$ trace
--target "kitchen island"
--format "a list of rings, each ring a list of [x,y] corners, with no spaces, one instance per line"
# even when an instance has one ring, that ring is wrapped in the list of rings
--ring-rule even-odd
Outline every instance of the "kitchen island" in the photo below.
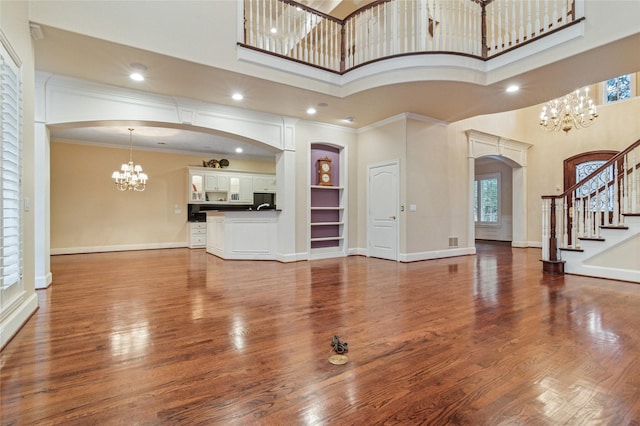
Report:
[[[224,259],[245,260],[272,260],[276,259],[277,239],[277,220],[278,210],[239,210],[237,211],[207,211],[207,237],[206,252]]]

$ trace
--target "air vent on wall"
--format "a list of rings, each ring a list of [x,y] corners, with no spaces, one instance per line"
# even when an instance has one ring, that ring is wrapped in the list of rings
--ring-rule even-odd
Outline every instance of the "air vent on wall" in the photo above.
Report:
[[[448,242],[449,240],[449,248],[457,248],[458,246],[458,237],[449,237]]]

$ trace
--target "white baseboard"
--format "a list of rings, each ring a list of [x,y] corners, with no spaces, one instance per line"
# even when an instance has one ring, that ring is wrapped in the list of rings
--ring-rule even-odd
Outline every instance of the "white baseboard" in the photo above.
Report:
[[[352,248],[348,250],[348,255],[353,255],[368,256],[368,252],[366,248]]]
[[[542,248],[542,242],[540,241],[527,241],[528,247],[537,248]]]
[[[277,253],[274,259],[280,262],[287,263],[308,260],[309,258],[308,253],[297,253],[287,254]]]
[[[43,276],[37,276],[35,279],[35,288],[38,289],[45,289],[49,287],[51,285],[52,281],[52,274],[50,271],[49,273]]]
[[[11,314],[0,323],[0,349],[1,351],[4,347],[38,308],[38,302],[37,295],[34,291],[31,296],[21,302],[11,313]]]
[[[123,245],[101,246],[76,247],[62,248],[51,248],[51,255],[78,254],[88,253],[122,251],[143,250],[159,249],[178,248],[186,248],[187,246],[186,242],[176,242],[172,243],[162,243],[140,244]]]

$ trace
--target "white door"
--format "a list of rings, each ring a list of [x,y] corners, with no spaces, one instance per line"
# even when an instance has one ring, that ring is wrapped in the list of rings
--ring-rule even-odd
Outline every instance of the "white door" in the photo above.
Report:
[[[398,173],[399,167],[397,161],[380,165],[369,166],[368,176],[368,202],[369,206],[367,231],[368,235],[368,255],[391,260],[398,260],[398,246],[399,242],[398,233],[399,200]]]

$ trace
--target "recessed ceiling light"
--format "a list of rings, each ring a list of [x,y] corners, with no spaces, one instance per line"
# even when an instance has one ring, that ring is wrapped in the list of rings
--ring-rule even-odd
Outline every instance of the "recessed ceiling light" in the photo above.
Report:
[[[511,93],[513,93],[519,91],[519,86],[517,85],[511,85],[507,87],[506,92]]]
[[[273,27],[270,30],[270,31],[272,34],[276,34],[278,32],[277,28]]]
[[[232,95],[232,99],[238,101],[243,100],[243,95],[240,93],[235,93]]]
[[[242,153],[243,151],[243,149],[239,147],[235,149],[235,152],[238,153]]]
[[[312,115],[316,113],[317,112],[315,108],[311,107],[306,110],[307,114]]]
[[[354,122],[354,118],[352,117],[349,117],[342,119],[343,122],[348,123],[352,123]]]
[[[320,108],[328,107],[328,103],[322,102],[323,103],[319,103],[317,106]]]
[[[144,73],[147,69],[146,66],[142,65],[143,64],[133,63],[135,64],[131,64],[131,69],[130,78],[135,81],[144,81],[145,77],[144,78]]]

